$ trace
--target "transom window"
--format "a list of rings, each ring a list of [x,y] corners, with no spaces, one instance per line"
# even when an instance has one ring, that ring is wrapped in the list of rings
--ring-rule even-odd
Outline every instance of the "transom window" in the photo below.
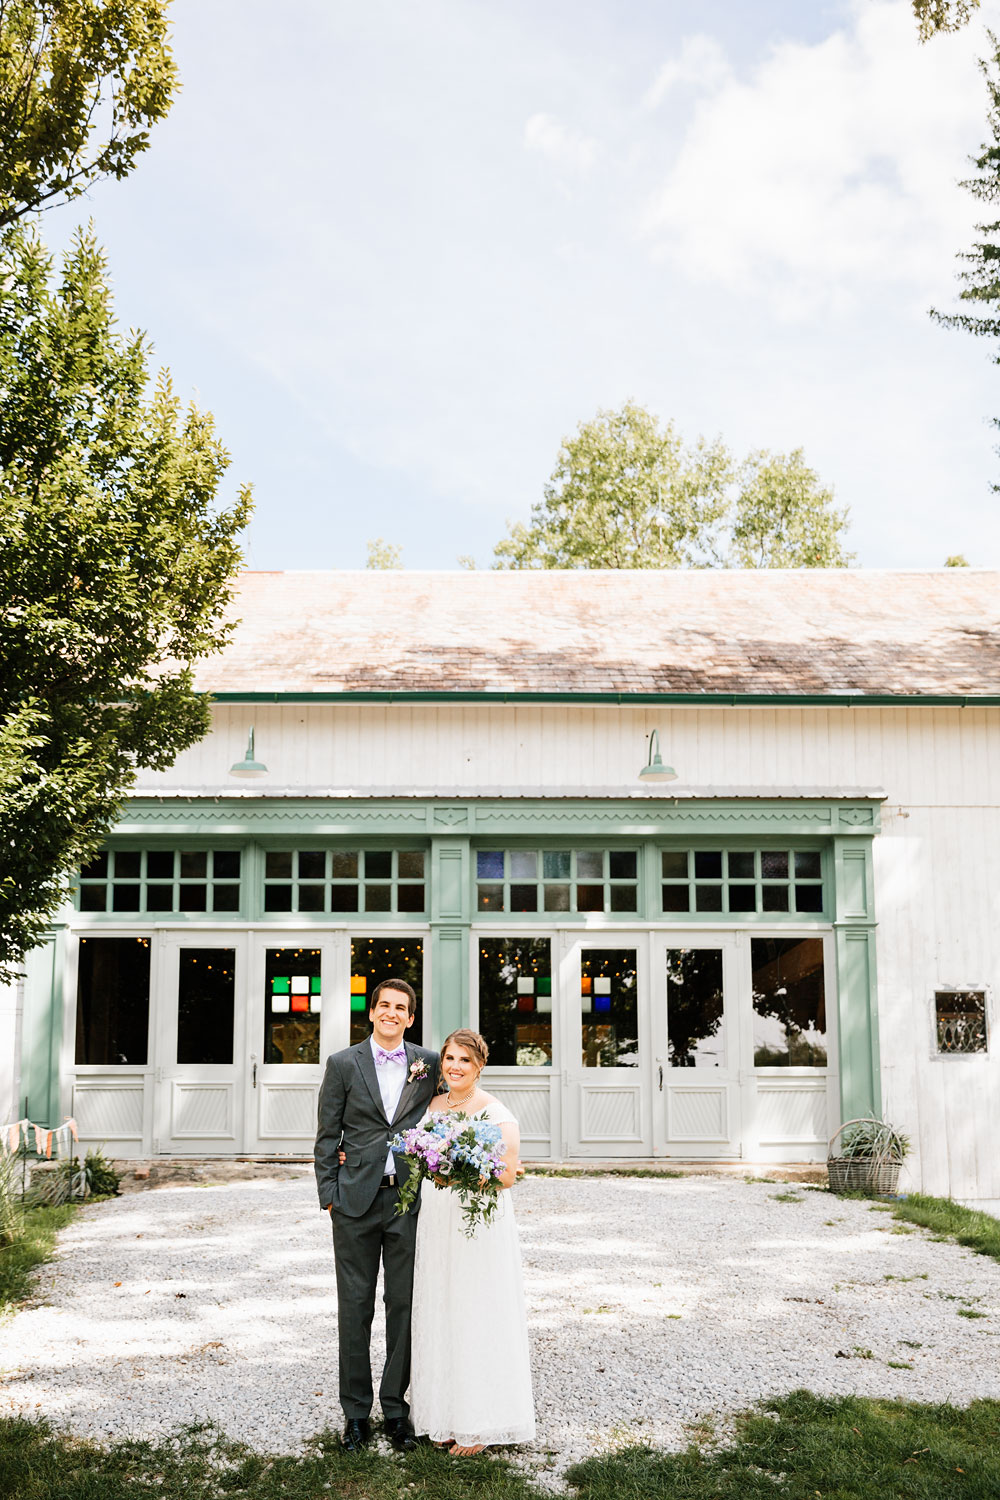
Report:
[[[265,858],[264,908],[265,912],[344,913],[422,913],[426,910],[425,882],[425,853],[421,850],[296,849],[284,851],[267,851]]]
[[[160,913],[239,912],[240,904],[241,851],[237,850],[108,849],[100,852],[80,870],[77,900],[79,909],[85,912]]]
[[[736,914],[763,913],[819,914],[825,909],[820,850],[794,849],[775,850],[677,849],[661,850],[662,904],[663,913],[715,912]]]
[[[636,850],[496,849],[476,852],[477,907],[480,912],[588,912],[635,913],[638,908],[638,855]]]

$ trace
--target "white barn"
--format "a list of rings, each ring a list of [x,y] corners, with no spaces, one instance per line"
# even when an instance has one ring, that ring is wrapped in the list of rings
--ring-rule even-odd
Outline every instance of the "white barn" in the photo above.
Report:
[[[1000,1199],[1000,1061],[995,1031],[1000,942],[1000,574],[964,569],[930,573],[830,572],[246,573],[232,645],[201,668],[198,686],[215,697],[212,732],[165,773],[143,773],[106,851],[89,868],[5,1011],[7,1109],[53,1125],[72,1113],[85,1138],[122,1157],[308,1154],[323,1058],[365,1033],[367,991],[389,972],[409,976],[420,992],[419,1032],[431,1044],[460,1023],[479,1027],[491,1043],[490,1085],[520,1116],[526,1157],[818,1161],[837,1122],[875,1109],[913,1138],[908,1183],[964,1199]],[[675,781],[639,780],[654,729]],[[260,775],[236,777],[253,726]]]

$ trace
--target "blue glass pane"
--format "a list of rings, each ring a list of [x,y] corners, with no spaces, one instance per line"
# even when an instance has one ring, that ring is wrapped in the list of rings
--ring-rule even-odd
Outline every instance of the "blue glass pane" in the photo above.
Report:
[[[478,851],[477,856],[477,878],[484,879],[502,880],[504,872],[504,855],[502,851]]]

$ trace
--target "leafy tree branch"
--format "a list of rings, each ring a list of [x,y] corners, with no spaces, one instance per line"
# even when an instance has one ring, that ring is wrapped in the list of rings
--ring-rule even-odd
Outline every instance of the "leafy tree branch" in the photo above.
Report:
[[[9,976],[40,936],[65,890],[65,872],[95,851],[110,828],[139,767],[164,768],[208,728],[208,702],[191,687],[195,662],[222,646],[233,626],[223,621],[240,555],[237,537],[250,515],[250,493],[245,488],[226,509],[217,507],[218,490],[229,463],[208,414],[182,407],[164,373],[150,386],[147,343],[139,334],[118,334],[106,266],[91,232],[82,232],[63,260],[58,280],[51,258],[31,232],[9,230],[0,252],[0,822],[0,975]]]
[[[147,145],[151,126],[166,115],[177,89],[176,71],[167,42],[167,0],[0,0],[0,229],[53,203],[74,198],[105,177],[124,178]]]

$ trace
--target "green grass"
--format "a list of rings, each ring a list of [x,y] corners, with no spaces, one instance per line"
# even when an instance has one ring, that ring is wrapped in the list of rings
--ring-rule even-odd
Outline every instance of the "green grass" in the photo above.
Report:
[[[8,1419],[0,1421],[0,1497],[4,1500],[131,1500],[150,1494],[161,1500],[498,1500],[540,1500],[539,1491],[503,1459],[487,1456],[458,1460],[427,1446],[405,1457],[382,1455],[370,1449],[358,1455],[344,1452],[332,1431],[319,1435],[305,1455],[263,1455],[225,1439],[211,1428],[191,1429],[159,1444],[126,1440],[107,1449],[54,1434],[45,1423]]]
[[[0,1317],[6,1316],[32,1295],[31,1273],[51,1256],[58,1231],[71,1221],[77,1209],[76,1203],[27,1209],[24,1213],[22,1234],[14,1243],[0,1247]]]
[[[789,1500],[991,1500],[1000,1495],[1000,1401],[979,1401],[966,1408],[851,1397],[828,1400],[801,1390],[736,1418],[736,1437],[728,1447],[712,1446],[709,1426],[697,1434],[704,1441],[676,1454],[635,1446],[588,1460],[567,1471],[578,1500],[754,1500],[779,1494]],[[344,1453],[334,1432],[320,1433],[302,1455],[263,1455],[224,1438],[212,1427],[190,1428],[158,1443],[122,1441],[107,1449],[55,1433],[47,1423],[0,1418],[0,1500],[130,1500],[154,1494],[160,1500],[448,1500],[545,1500],[545,1493],[500,1455],[458,1460],[425,1445],[407,1456]]]
[[[679,1455],[637,1448],[589,1460],[570,1469],[567,1476],[582,1500],[751,1500],[778,1495],[789,1500],[869,1500],[884,1496],[899,1500],[993,1500],[1000,1494],[1000,1401],[976,1401],[968,1409],[859,1398],[825,1399],[800,1391],[765,1404],[765,1413],[739,1417],[733,1446],[708,1451],[694,1446]]]
[[[1000,1220],[982,1211],[969,1209],[951,1200],[912,1193],[906,1199],[892,1205],[894,1218],[931,1230],[936,1237],[948,1238],[979,1253],[1000,1261]]]

